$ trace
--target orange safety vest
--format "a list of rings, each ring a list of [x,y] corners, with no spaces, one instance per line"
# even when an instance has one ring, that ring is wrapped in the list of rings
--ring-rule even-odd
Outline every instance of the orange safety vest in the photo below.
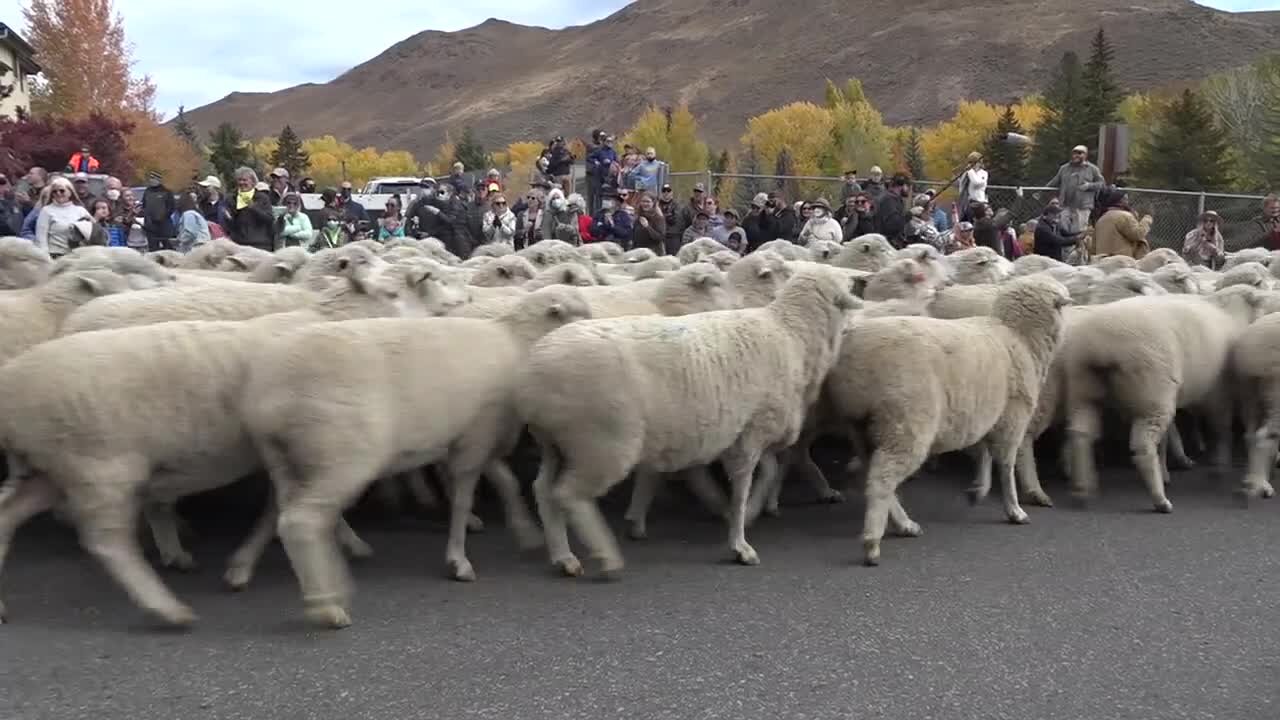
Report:
[[[83,159],[81,152],[75,152],[70,158],[68,164],[72,169],[73,172],[82,172],[80,165]],[[99,161],[90,154],[88,157],[88,172],[92,173],[97,171],[99,167]]]

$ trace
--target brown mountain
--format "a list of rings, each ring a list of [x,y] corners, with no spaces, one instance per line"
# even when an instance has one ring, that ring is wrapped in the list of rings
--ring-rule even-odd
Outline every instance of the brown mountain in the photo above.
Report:
[[[272,93],[235,93],[187,114],[202,131],[229,120],[254,138],[274,134],[287,122],[304,137],[331,133],[358,145],[406,149],[426,159],[448,132],[470,124],[490,148],[521,139],[544,139],[554,134],[585,135],[591,127],[625,129],[647,105],[688,102],[714,145],[735,143],[748,117],[797,99],[821,100],[825,78],[858,77],[889,123],[925,123],[949,117],[959,99],[978,98],[999,103],[1041,90],[1064,50],[1074,50],[1086,59],[1092,34],[1102,25],[1116,50],[1116,66],[1126,88],[1139,90],[1202,77],[1214,71],[1247,63],[1263,52],[1280,50],[1280,13],[1228,14],[1181,0],[1137,0],[1130,6],[1110,0],[1021,0],[1008,2],[931,0],[896,3],[868,0],[640,0],[590,25],[552,30],[492,20],[459,32],[422,31],[327,83],[301,85]]]

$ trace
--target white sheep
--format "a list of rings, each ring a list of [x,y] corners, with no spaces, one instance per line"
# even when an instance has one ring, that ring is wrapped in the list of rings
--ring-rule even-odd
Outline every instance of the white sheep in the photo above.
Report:
[[[880,544],[890,516],[899,534],[917,536],[920,526],[909,518],[896,497],[897,487],[920,468],[929,455],[983,445],[999,466],[1005,513],[1011,523],[1026,523],[1028,518],[1018,503],[1013,464],[1061,333],[1063,307],[1071,302],[1065,287],[1048,277],[1032,276],[1003,283],[990,316],[947,321],[924,317],[874,318],[851,323],[841,345],[840,356],[825,384],[824,396],[838,421],[864,429],[872,451],[868,463],[866,516],[863,532],[865,562],[879,564]],[[974,501],[984,498],[989,489],[989,475],[969,490]]]
[[[980,285],[951,285],[937,289],[935,296],[928,309],[929,315],[934,318],[945,319],[956,319],[987,315],[991,313],[1002,285],[998,284],[982,284]]]
[[[577,289],[550,286],[528,295],[512,312],[496,320],[449,318],[422,320],[370,320],[307,326],[278,338],[263,348],[245,389],[241,411],[283,497],[278,529],[297,575],[309,619],[334,627],[348,626],[349,581],[341,561],[326,550],[333,546],[330,529],[341,510],[378,476],[437,461],[445,464],[454,489],[446,562],[454,579],[471,581],[476,575],[465,553],[466,524],[479,474],[492,474],[494,465],[513,450],[522,426],[512,409],[513,394],[531,345],[550,331],[590,315]],[[531,520],[522,521],[518,507],[509,507],[509,521],[527,546],[538,542]],[[433,372],[420,373],[419,362],[432,357]]]
[[[1001,282],[1008,276],[1002,264],[1003,258],[989,247],[979,246],[959,251],[946,257],[950,279],[957,284],[969,285],[995,283]]]
[[[551,285],[559,284],[580,287],[593,286],[599,284],[591,268],[586,267],[578,262],[564,262],[549,267],[540,271],[530,280],[522,284],[522,288],[527,291],[533,291]]]
[[[1270,262],[1272,256],[1270,251],[1264,248],[1248,248],[1235,252],[1226,254],[1225,261],[1221,270],[1224,272],[1233,268],[1240,264],[1248,262],[1255,262],[1266,265]]]
[[[1122,269],[1137,269],[1137,262],[1133,257],[1122,255],[1110,255],[1096,260],[1090,265],[1106,273],[1110,273]]]
[[[641,247],[626,251],[622,256],[622,263],[631,264],[643,263],[659,256],[652,250],[648,248]]]
[[[1152,273],[1165,266],[1172,264],[1181,264],[1185,265],[1183,258],[1174,250],[1167,248],[1156,248],[1137,261],[1137,269],[1148,273]]]
[[[683,265],[702,261],[708,256],[721,251],[730,251],[728,247],[709,237],[698,238],[683,246],[678,250],[677,257]]]
[[[808,269],[792,277],[773,302],[764,307],[695,314],[677,318],[634,317],[593,320],[568,325],[547,335],[532,351],[516,388],[517,409],[542,451],[542,464],[533,487],[553,563],[568,575],[579,575],[583,568],[569,548],[564,513],[607,575],[621,571],[623,559],[593,500],[636,470],[644,473],[671,472],[721,461],[731,481],[732,499],[729,516],[729,545],[737,560],[748,565],[760,562],[744,535],[746,502],[756,464],[794,443],[838,348],[846,312],[858,306],[841,274]]]
[[[861,290],[860,295],[864,300],[876,302],[906,299],[922,299],[930,302],[938,290],[931,285],[923,267],[914,259],[908,257],[895,260],[860,283]]]
[[[624,273],[633,280],[653,279],[658,278],[660,272],[674,272],[682,266],[677,256],[657,256],[641,262],[621,264],[606,267],[616,268],[620,272]]]
[[[1242,491],[1246,498],[1274,497],[1275,491],[1270,479],[1280,445],[1280,365],[1275,361],[1280,355],[1280,314],[1269,314],[1262,317],[1240,333],[1235,342],[1230,357],[1231,379],[1235,385],[1236,396],[1240,401],[1248,451],[1248,468],[1242,483]]]
[[[1072,268],[1072,266],[1044,255],[1030,254],[1016,259],[1012,264],[1011,275],[1015,277],[1043,272],[1055,268]]]
[[[574,246],[564,241],[553,239],[540,241],[520,250],[515,254],[528,260],[537,268],[544,269],[565,262],[584,262]]]
[[[158,288],[105,298],[100,302],[89,303],[71,313],[64,324],[63,333],[67,334],[183,320],[245,320],[272,313],[291,311],[309,306],[316,301],[316,294],[303,288],[286,285],[239,283],[231,286],[226,283],[204,285],[185,285]]]
[[[1073,340],[1063,351],[1073,494],[1083,499],[1096,493],[1098,481],[1091,448],[1100,433],[1103,406],[1118,408],[1131,422],[1130,447],[1140,475],[1146,484],[1156,510],[1167,513],[1173,509],[1164,492],[1167,478],[1157,450],[1179,408],[1202,407],[1218,438],[1227,438],[1231,414],[1228,394],[1219,387],[1232,342],[1256,317],[1261,296],[1250,286],[1232,286],[1207,297],[1179,295],[1133,298],[1091,309],[1073,329]]]
[[[727,269],[740,260],[741,256],[737,253],[731,250],[722,250],[705,256],[701,261],[714,265],[723,271]]]
[[[811,252],[807,249],[789,240],[781,239],[776,239],[762,244],[755,252],[769,251],[776,252],[786,260],[806,260],[813,259]],[[834,258],[822,258],[823,262]],[[837,250],[837,256],[840,250]]]
[[[606,264],[617,264],[623,262],[624,251],[620,244],[610,241],[587,243],[577,249],[582,257],[595,263]]]
[[[226,257],[215,269],[227,271],[247,272],[251,271],[263,263],[274,260],[273,254],[266,250],[251,246],[241,246],[239,250],[233,254]]]
[[[53,263],[48,253],[34,245],[30,240],[10,236],[0,238],[0,290],[12,290],[33,287],[42,283],[47,279]]]
[[[1270,273],[1267,267],[1258,262],[1250,261],[1238,264],[1223,272],[1217,282],[1215,289],[1219,290],[1235,285],[1242,285],[1254,287],[1263,290],[1271,290],[1276,288],[1276,280]]]
[[[147,252],[144,257],[153,262],[163,267],[174,269],[182,267],[183,261],[186,256],[182,253],[175,250],[170,250],[165,249],[155,251]]]
[[[216,270],[225,259],[239,253],[244,247],[227,238],[216,238],[210,241],[197,246],[184,256],[181,264],[181,268],[190,269]]]
[[[172,624],[188,624],[195,615],[169,592],[142,556],[134,529],[141,504],[166,564],[193,565],[178,539],[172,504],[182,496],[224,485],[262,466],[235,408],[254,354],[271,339],[303,322],[330,319],[318,314],[308,320],[288,312],[247,322],[174,322],[65,336],[37,347],[0,369],[0,388],[4,388],[0,443],[22,469],[4,500],[9,512],[0,514],[0,554],[5,550],[16,526],[65,497],[86,546],[140,606]],[[403,312],[426,314],[430,309],[403,296],[402,289],[418,294],[431,279],[408,269],[403,276],[380,275],[370,281],[352,279],[347,297],[328,296],[328,311],[341,307],[349,318]],[[248,554],[250,566],[271,535],[250,541],[232,557],[228,583],[247,582],[247,575],[237,575]],[[339,528],[349,549],[364,555],[369,550],[344,524]],[[28,378],[33,368],[40,368],[39,378]]]
[[[726,272],[731,287],[736,296],[739,307],[763,307],[772,302],[779,291],[791,276],[786,260],[779,254],[769,250],[758,250],[749,254],[730,267]]]
[[[1151,273],[1152,279],[1169,293],[1176,294],[1198,294],[1200,290],[1195,274],[1185,263],[1168,263]]]
[[[127,277],[102,269],[68,270],[37,286],[21,290],[13,290],[0,293],[0,365],[36,346],[54,338],[62,331],[69,317],[79,308],[95,300],[118,294],[127,294],[133,289]]]
[[[54,262],[49,272],[49,277],[71,270],[103,269],[124,276],[134,289],[146,289],[173,283],[174,276],[172,271],[147,260],[134,250],[122,247],[82,246]]]
[[[481,287],[496,287],[520,285],[534,278],[539,269],[523,256],[515,255],[506,255],[489,261],[473,273],[469,281],[471,285]]]
[[[807,244],[808,257],[798,259],[806,259],[821,263],[827,264],[832,263],[842,250],[843,246],[840,242],[829,240],[812,240]]]
[[[880,270],[891,262],[896,252],[893,247],[883,235],[873,233],[860,236],[847,243],[843,243],[843,249],[831,263],[837,267],[874,272]]]
[[[248,273],[248,280],[252,282],[269,283],[288,283],[292,281],[299,271],[309,263],[312,255],[306,250],[296,245],[275,250],[272,261],[259,263],[253,270]]]
[[[511,245],[507,243],[495,242],[481,244],[472,251],[471,258],[484,257],[500,257],[510,255],[515,252],[515,248]]]

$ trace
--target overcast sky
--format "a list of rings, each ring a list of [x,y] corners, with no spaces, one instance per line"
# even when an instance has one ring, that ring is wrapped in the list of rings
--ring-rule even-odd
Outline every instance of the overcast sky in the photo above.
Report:
[[[137,71],[150,74],[158,86],[157,108],[169,116],[181,105],[194,108],[220,98],[233,91],[271,91],[306,82],[324,82],[373,57],[396,42],[426,29],[453,31],[473,26],[493,16],[517,23],[555,28],[590,23],[627,5],[629,0],[497,0],[456,3],[362,3],[345,0],[311,0],[300,3],[189,4],[173,0],[115,0],[115,7],[124,16],[127,39],[133,43]],[[1200,0],[1202,4],[1228,10],[1280,9],[1280,0]],[[24,26],[20,9],[27,0],[0,0],[0,21],[19,28]]]

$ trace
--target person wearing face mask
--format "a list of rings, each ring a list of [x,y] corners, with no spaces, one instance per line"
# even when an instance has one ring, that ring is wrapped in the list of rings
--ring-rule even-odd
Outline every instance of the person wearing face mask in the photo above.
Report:
[[[904,175],[900,174],[894,176],[887,191],[876,201],[876,231],[885,236],[894,247],[901,248],[905,246],[905,233],[907,225],[907,211],[906,202],[911,196],[911,180]]]
[[[632,173],[634,188],[639,191],[656,195],[666,173],[666,164],[658,160],[655,148],[647,147],[642,158],[635,167]]]
[[[564,137],[556,136],[549,145],[549,152],[547,156],[546,173],[555,183],[559,185],[564,193],[568,194],[571,190],[570,178],[573,164],[576,158],[567,147]]]
[[[810,204],[811,214],[801,231],[799,239],[801,245],[808,245],[817,241],[830,241],[838,244],[842,241],[843,233],[840,223],[833,218],[829,202],[826,198],[820,198]]]
[[[368,215],[366,209],[363,205],[352,198],[352,184],[348,181],[343,181],[340,186],[338,196],[338,206],[342,212],[342,219],[350,230],[368,221]]]
[[[148,175],[148,185],[143,194],[142,206],[143,228],[147,238],[149,250],[154,251],[165,249],[172,249],[172,241],[175,235],[173,219],[176,209],[176,203],[172,192],[164,186],[161,174],[152,170]]]
[[[341,247],[350,241],[350,236],[344,226],[340,212],[333,209],[326,209],[323,213],[324,222],[320,230],[315,233],[308,249],[313,252],[324,249]]]
[[[287,193],[282,200],[286,211],[276,220],[276,235],[282,247],[293,246],[300,246],[305,247],[310,244],[314,232],[310,219],[302,208],[302,201],[299,193]]]
[[[628,211],[632,209],[620,203],[615,192],[605,190],[602,200],[602,209],[595,215],[591,230],[591,235],[600,241],[612,241],[618,243],[625,250],[629,250],[633,233],[633,226],[632,217]]]

